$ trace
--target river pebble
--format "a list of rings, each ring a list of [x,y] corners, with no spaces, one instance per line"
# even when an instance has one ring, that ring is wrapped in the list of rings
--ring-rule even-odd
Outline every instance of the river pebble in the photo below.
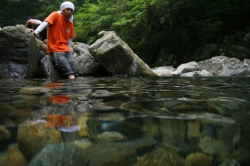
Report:
[[[127,140],[127,138],[122,134],[118,132],[108,131],[104,132],[102,134],[98,135],[98,138],[102,140],[111,141],[120,141]]]

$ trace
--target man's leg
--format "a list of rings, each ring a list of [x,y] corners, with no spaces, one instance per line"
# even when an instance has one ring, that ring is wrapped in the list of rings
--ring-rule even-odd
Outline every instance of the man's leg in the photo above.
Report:
[[[73,52],[68,52],[66,57],[67,57],[68,62],[71,67],[72,71],[74,72],[74,76],[77,76],[78,74],[76,67],[75,61],[73,56],[72,53]]]
[[[73,76],[72,75],[74,76],[74,72],[71,67],[68,61],[67,57],[67,53],[63,52],[54,52],[51,56],[53,57],[54,63],[57,68],[62,76],[65,77],[67,77],[71,79],[75,77],[71,77]]]

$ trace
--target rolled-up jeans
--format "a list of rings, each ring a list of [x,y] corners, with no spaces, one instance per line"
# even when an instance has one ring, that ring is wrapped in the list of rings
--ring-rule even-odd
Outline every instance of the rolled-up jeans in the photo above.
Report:
[[[54,63],[56,68],[58,69],[61,76],[64,77],[68,76],[69,75],[73,75],[78,76],[77,71],[75,63],[73,56],[71,52],[54,52],[50,54],[49,55],[51,59]]]

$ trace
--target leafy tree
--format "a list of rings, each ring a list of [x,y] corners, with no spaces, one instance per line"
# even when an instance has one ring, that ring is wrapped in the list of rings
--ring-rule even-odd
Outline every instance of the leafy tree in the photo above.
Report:
[[[37,8],[36,1],[24,0],[1,0],[0,3],[0,17],[1,21],[0,26],[8,26],[25,23],[28,17],[29,16],[34,16],[34,14],[38,12]]]
[[[76,20],[76,36],[77,36],[75,40],[85,42],[91,44],[96,40],[96,36],[100,31],[105,30],[109,30],[114,31],[136,51],[137,46],[144,46],[149,41],[145,40],[147,37],[152,35],[151,31],[153,31],[154,25],[147,20],[149,16],[148,11],[151,7],[160,2],[157,0],[123,0],[118,1],[114,0],[97,0],[97,3],[91,3],[86,0],[83,6],[79,10],[75,16]]]
[[[198,47],[208,43],[213,43],[220,42],[220,38],[225,35],[230,35],[243,30],[250,26],[248,17],[250,14],[250,0],[169,0],[77,0],[71,0],[75,5],[74,19],[76,36],[74,40],[90,44],[96,41],[98,33],[103,30],[110,30],[115,31],[147,64],[152,65],[160,52],[164,52],[174,54],[176,59],[180,61],[180,56],[183,61],[191,59],[194,52]],[[29,16],[33,16],[43,21],[52,11],[59,10],[60,4],[64,1],[60,0],[0,0],[0,27],[18,24],[24,24]]]

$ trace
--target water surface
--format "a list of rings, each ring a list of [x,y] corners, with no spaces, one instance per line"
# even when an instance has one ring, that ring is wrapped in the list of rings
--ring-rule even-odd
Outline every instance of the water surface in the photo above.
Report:
[[[35,121],[40,120],[44,122],[48,121],[48,115],[61,115],[69,117],[73,119],[72,123],[56,127],[64,127],[60,132],[76,132],[77,128],[65,128],[72,126],[77,126],[77,119],[84,117],[87,119],[88,132],[86,138],[93,140],[97,140],[102,133],[106,131],[114,131],[121,134],[126,137],[126,141],[133,140],[147,136],[154,138],[157,142],[157,147],[178,151],[192,145],[199,145],[199,150],[193,150],[189,148],[188,152],[179,155],[184,158],[190,153],[199,151],[210,156],[217,156],[221,153],[213,149],[211,150],[200,142],[215,140],[220,141],[227,149],[231,155],[236,154],[239,150],[244,149],[249,153],[250,145],[249,141],[250,123],[250,78],[232,77],[208,77],[182,78],[178,77],[162,78],[141,78],[107,77],[79,77],[73,80],[61,80],[53,81],[46,79],[0,79],[0,103],[3,110],[0,116],[0,124],[8,128],[18,127],[19,124],[28,121]],[[240,156],[234,156],[235,159],[241,160]],[[248,163],[245,159],[241,164]]]

